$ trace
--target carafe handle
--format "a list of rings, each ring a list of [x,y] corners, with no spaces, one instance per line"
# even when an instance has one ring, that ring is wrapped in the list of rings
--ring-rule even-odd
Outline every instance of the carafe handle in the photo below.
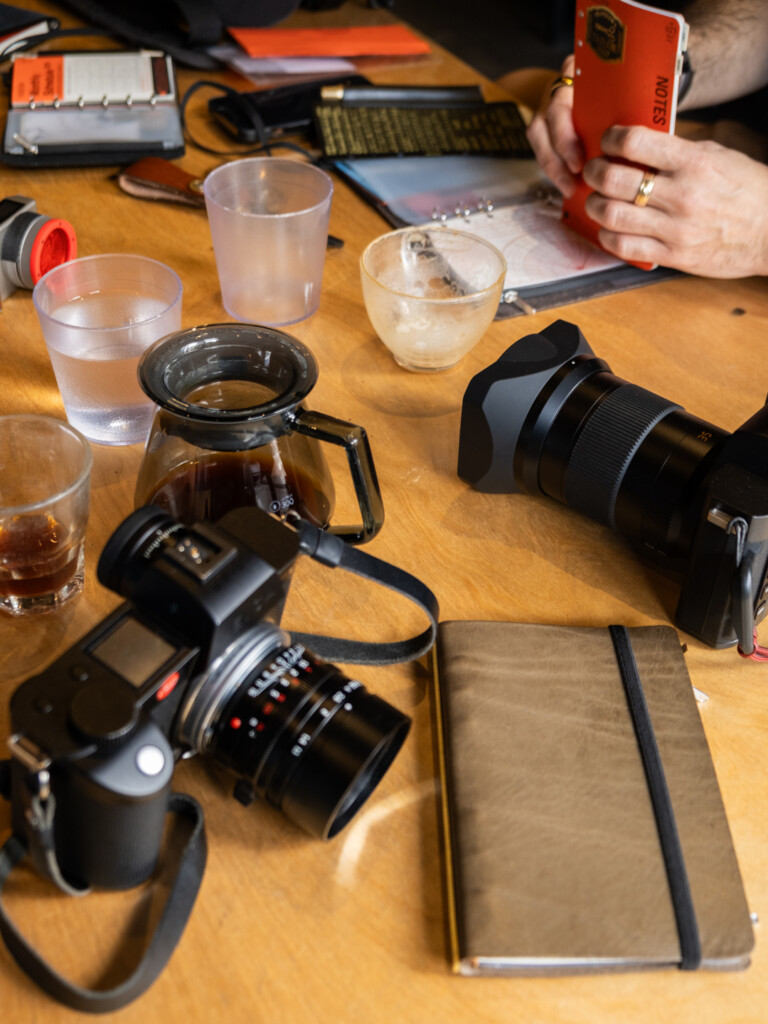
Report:
[[[295,412],[293,424],[296,431],[319,440],[344,447],[355,491],[362,517],[362,525],[330,526],[329,532],[352,544],[364,543],[373,538],[383,525],[384,515],[383,503],[367,435],[362,427],[316,412],[299,407]]]

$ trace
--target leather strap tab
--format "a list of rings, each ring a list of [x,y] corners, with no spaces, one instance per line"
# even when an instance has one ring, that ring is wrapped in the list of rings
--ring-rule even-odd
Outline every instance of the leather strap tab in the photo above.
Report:
[[[204,207],[203,180],[190,174],[164,158],[151,156],[142,158],[120,171],[117,180],[120,188],[128,194],[138,198],[173,202],[198,207]]]

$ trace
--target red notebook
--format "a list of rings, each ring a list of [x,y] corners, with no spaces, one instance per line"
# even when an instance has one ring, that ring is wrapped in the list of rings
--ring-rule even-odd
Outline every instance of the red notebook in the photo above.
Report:
[[[674,130],[679,79],[687,40],[687,25],[681,15],[629,0],[604,0],[599,5],[590,0],[577,0],[575,31],[574,124],[588,160],[601,154],[601,138],[606,129],[614,125],[642,125],[671,134]],[[598,245],[598,225],[585,214],[584,205],[591,190],[580,180],[574,195],[563,203],[563,220],[570,227]],[[638,263],[642,267],[650,269],[652,265]]]

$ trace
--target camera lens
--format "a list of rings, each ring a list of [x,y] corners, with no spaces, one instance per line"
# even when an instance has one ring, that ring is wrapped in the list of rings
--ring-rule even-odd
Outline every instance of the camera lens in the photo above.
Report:
[[[710,464],[727,432],[691,415],[664,398],[615,376],[603,360],[597,359],[577,327],[559,320],[540,334],[524,337],[471,381],[464,398],[458,473],[480,490],[545,494],[623,533],[649,555],[677,561],[687,557],[699,513],[699,492]]]
[[[259,795],[312,835],[330,839],[347,824],[375,788],[402,745],[410,725],[408,717],[368,691],[357,681],[344,676],[336,667],[317,658],[302,645],[291,644],[288,635],[276,627],[264,623],[245,635],[194,684],[180,713],[180,739],[198,753],[208,753],[239,777],[236,793],[245,803]]]

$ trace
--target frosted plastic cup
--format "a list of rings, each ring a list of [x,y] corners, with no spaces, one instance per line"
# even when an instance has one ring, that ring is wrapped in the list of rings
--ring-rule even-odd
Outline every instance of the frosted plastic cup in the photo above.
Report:
[[[83,549],[88,517],[90,476],[92,455],[88,442],[77,430],[63,421],[40,415],[8,415],[0,417],[0,611],[19,616],[31,613],[54,611],[82,590],[84,571]]]
[[[139,357],[150,344],[181,328],[182,284],[176,272],[158,261],[138,255],[105,254],[76,259],[51,270],[40,279],[33,291],[33,299],[68,420],[90,440],[103,445],[126,445],[145,442],[155,407],[139,386],[137,372]]]
[[[506,273],[506,262],[503,254],[490,243],[469,233],[436,226],[405,228],[382,235],[367,246],[360,259],[362,290],[367,313],[374,328],[399,365],[409,370],[425,372],[445,370],[455,365],[482,337],[497,313]]]
[[[285,326],[307,318],[315,312],[319,303],[326,250],[333,183],[329,175],[312,165],[288,159],[264,157],[229,162],[216,169],[205,178],[204,194],[224,307],[232,318],[241,322],[277,326]]]

